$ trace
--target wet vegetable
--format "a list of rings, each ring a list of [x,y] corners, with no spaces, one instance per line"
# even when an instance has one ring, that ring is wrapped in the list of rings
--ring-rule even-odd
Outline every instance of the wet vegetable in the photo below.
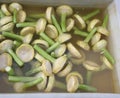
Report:
[[[78,90],[90,92],[95,92],[98,90],[96,88],[85,84],[83,84],[83,79],[80,73],[76,72],[72,72],[68,74],[66,78],[67,86],[67,91],[72,93]]]
[[[73,14],[73,11],[71,7],[67,5],[62,5],[58,7],[57,6],[56,13],[61,16],[61,27],[63,32],[66,32],[66,22],[65,24],[66,20],[66,16],[67,17]]]
[[[49,25],[46,26],[45,32],[50,38],[54,39],[58,37],[58,32],[55,26],[49,24]]]
[[[101,34],[100,33],[96,33],[92,38],[91,41],[91,45],[93,45],[97,43],[101,38]]]
[[[35,11],[34,13],[32,10],[27,12],[22,5],[16,2],[12,2],[14,3],[1,4],[0,9],[0,64],[0,72],[6,72],[8,76],[8,82],[12,82],[13,87],[15,92],[19,93],[24,92],[29,88],[34,87],[40,92],[50,92],[58,90],[62,92],[66,91],[70,93],[79,92],[96,92],[97,88],[91,86],[90,82],[92,78],[91,75],[96,73],[94,72],[99,72],[103,70],[110,70],[114,69],[115,60],[110,51],[109,53],[107,37],[111,34],[107,28],[108,18],[108,14],[104,15],[104,19],[103,20],[96,16],[102,14],[100,9],[98,9],[85,14],[87,15],[82,16],[81,13],[77,12],[75,8],[68,5],[59,5],[55,7],[51,6],[47,7],[46,6],[42,9],[39,9],[39,12]],[[95,55],[100,57],[99,63],[92,61],[91,53],[95,54]],[[81,11],[85,11],[82,8]]]
[[[46,18],[48,22],[48,23],[52,24],[52,13],[54,16],[54,8],[52,7],[48,7],[46,10]]]
[[[26,88],[30,87],[42,82],[44,80],[41,78],[37,79],[36,79],[32,81],[26,83],[20,82],[15,83],[14,86],[15,91],[19,93],[24,92]]]
[[[90,50],[90,47],[88,43],[94,34],[94,32],[95,34],[97,29],[95,27],[87,36],[84,40],[85,41],[77,41],[77,45],[86,50]]]
[[[89,32],[98,24],[100,24],[100,20],[98,19],[94,19],[91,21],[90,22],[88,25],[88,28],[87,28]]]
[[[80,15],[76,14],[74,14],[75,23],[78,28],[80,29],[84,29],[86,26],[86,25],[85,21],[92,17],[96,15],[101,11],[98,10],[96,10],[90,13],[85,16],[81,17]]]
[[[11,40],[5,40],[1,42],[0,45],[0,53],[8,52],[13,58],[20,67],[21,65],[22,67],[23,63],[18,57],[12,49],[13,47],[13,41]]]
[[[7,16],[11,15],[10,11],[8,9],[8,5],[6,4],[2,4],[1,7],[2,12]]]
[[[0,66],[0,71],[4,72],[5,71],[10,75],[14,75],[14,72],[11,66],[12,66],[12,58],[8,53],[4,53],[0,55],[0,63],[1,61]]]
[[[27,44],[23,44],[17,48],[16,51],[17,56],[24,62],[30,62],[34,57],[34,49],[32,48],[33,47]]]
[[[93,71],[94,72],[100,71],[100,65],[97,64],[97,63],[90,61],[85,61],[84,60],[83,65],[87,70],[87,74],[86,79],[87,77],[86,82],[88,84],[90,84],[91,79]]]
[[[103,39],[99,41],[95,44],[94,44],[93,48],[92,46],[93,51],[98,52],[105,48],[107,45],[107,41]]]
[[[2,17],[0,20],[0,31],[12,31],[14,27],[14,24],[12,20],[12,16],[4,16],[6,17]]]

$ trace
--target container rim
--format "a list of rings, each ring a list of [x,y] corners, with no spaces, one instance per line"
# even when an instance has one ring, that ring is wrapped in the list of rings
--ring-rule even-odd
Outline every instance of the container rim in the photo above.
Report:
[[[46,93],[38,93],[30,94],[32,93],[28,93],[26,94],[2,94],[1,93],[0,98],[9,98],[7,97],[12,98],[41,98],[39,97],[44,98],[120,98],[120,94],[116,94],[106,93],[100,94],[102,93],[74,93],[76,94],[70,93],[72,94],[68,93],[48,93],[50,94]]]
[[[97,95],[97,98],[111,98],[115,97],[116,98],[120,98],[120,94],[105,93],[77,93],[73,94],[72,92],[72,94],[68,93],[48,93],[50,94],[46,93],[33,93],[35,94],[31,93],[24,93],[20,94],[12,93],[13,94],[9,93],[3,93],[5,94],[0,94],[0,98],[9,98],[7,97],[12,98],[17,98],[15,97],[20,98],[28,98],[26,97],[31,98],[35,98],[33,97],[37,98],[41,98],[39,97],[46,98],[52,98],[53,97],[62,98],[60,97],[65,98],[81,98],[79,97],[86,98],[96,98]],[[113,0],[113,3],[114,1],[117,9],[117,13],[116,11],[118,19],[119,21],[118,20],[119,27],[120,29],[120,0]],[[15,0],[2,0],[4,1],[0,1],[1,2],[5,1],[4,2],[10,1],[9,2],[17,1]],[[16,0],[19,2],[25,1],[23,0]],[[110,2],[108,3],[112,2],[112,0],[107,0]],[[104,1],[108,1],[106,0],[101,0]],[[118,76],[119,78],[120,81],[120,76]],[[26,2],[28,1],[30,0],[26,0]],[[90,0],[86,0],[88,1]]]

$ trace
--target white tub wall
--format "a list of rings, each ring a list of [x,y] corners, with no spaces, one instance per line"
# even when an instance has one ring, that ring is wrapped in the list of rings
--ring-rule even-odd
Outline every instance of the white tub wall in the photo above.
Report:
[[[109,39],[109,44],[108,44],[110,51],[114,57],[116,61],[113,74],[113,78],[115,83],[114,82],[115,86],[115,92],[120,93],[120,21],[118,21],[120,18],[120,12],[118,15],[118,13],[120,9],[120,6],[118,11],[118,6],[116,6],[116,4],[120,4],[120,1],[116,0],[114,2],[110,4],[107,8],[109,16],[109,26],[108,26],[111,33]]]
[[[120,94],[108,94],[94,93],[86,93],[88,94],[84,93],[70,93],[72,94],[68,93],[48,93],[50,94],[45,93],[47,94],[43,93],[44,94],[38,93],[34,93],[36,94],[30,93],[31,94],[26,93],[28,94],[2,94],[1,93],[0,98],[120,98]]]

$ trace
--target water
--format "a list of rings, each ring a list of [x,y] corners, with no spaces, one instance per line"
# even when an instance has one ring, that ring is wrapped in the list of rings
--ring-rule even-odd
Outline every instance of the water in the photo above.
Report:
[[[97,88],[99,93],[115,93],[113,80],[113,76],[112,71],[108,70],[104,70],[104,71],[94,73],[92,77],[91,84],[93,86]],[[9,83],[7,80],[7,75],[2,73],[0,73],[0,93],[15,93],[12,87],[13,83]],[[44,13],[46,9],[46,6],[29,6],[25,5],[23,6],[25,11],[27,11],[27,15],[35,13]],[[92,52],[93,51],[87,52],[85,50],[85,53],[88,61],[89,60],[94,61],[100,64],[102,63],[99,60],[99,54]],[[96,9],[92,8],[74,8],[74,11],[83,16],[92,11]],[[86,70],[83,67],[82,65],[78,66],[77,65],[73,65],[74,67],[73,71],[74,70],[76,70],[81,73],[85,81]],[[73,36],[71,40],[71,41],[77,48],[83,50],[80,48],[76,45],[76,41],[81,39],[80,37],[72,34],[73,31],[71,31],[72,36]],[[103,9],[101,9],[101,13],[94,17],[94,18],[98,18],[102,20],[103,20],[103,15],[105,8]],[[34,88],[30,88],[26,90],[26,94],[28,92],[39,92],[41,91],[37,91],[36,87],[32,87]],[[56,88],[55,89],[54,87],[53,92],[65,92],[67,91],[60,90]],[[58,78],[57,76],[57,80],[59,80],[63,82],[65,82],[64,80],[66,79],[62,78]],[[24,70],[26,70],[27,67],[23,67],[25,68],[21,68]],[[28,66],[26,63],[25,66]],[[92,55],[92,59],[91,57]]]

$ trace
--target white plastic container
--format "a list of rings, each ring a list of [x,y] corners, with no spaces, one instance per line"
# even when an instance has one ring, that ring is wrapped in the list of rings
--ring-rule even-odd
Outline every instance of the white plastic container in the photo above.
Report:
[[[94,7],[99,8],[107,6],[106,9],[109,15],[109,26],[108,26],[111,33],[109,39],[109,47],[110,51],[115,58],[116,62],[114,70],[114,74],[115,90],[116,94],[112,94],[110,93],[106,94],[100,93],[77,93],[73,94],[65,93],[57,93],[45,94],[39,93],[15,94],[0,94],[0,98],[33,98],[52,98],[52,97],[55,98],[55,97],[60,98],[107,98],[105,97],[114,98],[120,98],[120,65],[120,32],[120,0],[0,0],[0,3],[4,2],[7,3],[14,1],[16,1],[22,4],[39,5],[55,5],[68,4],[74,7],[74,6],[81,7]],[[0,89],[2,89],[1,87]]]

